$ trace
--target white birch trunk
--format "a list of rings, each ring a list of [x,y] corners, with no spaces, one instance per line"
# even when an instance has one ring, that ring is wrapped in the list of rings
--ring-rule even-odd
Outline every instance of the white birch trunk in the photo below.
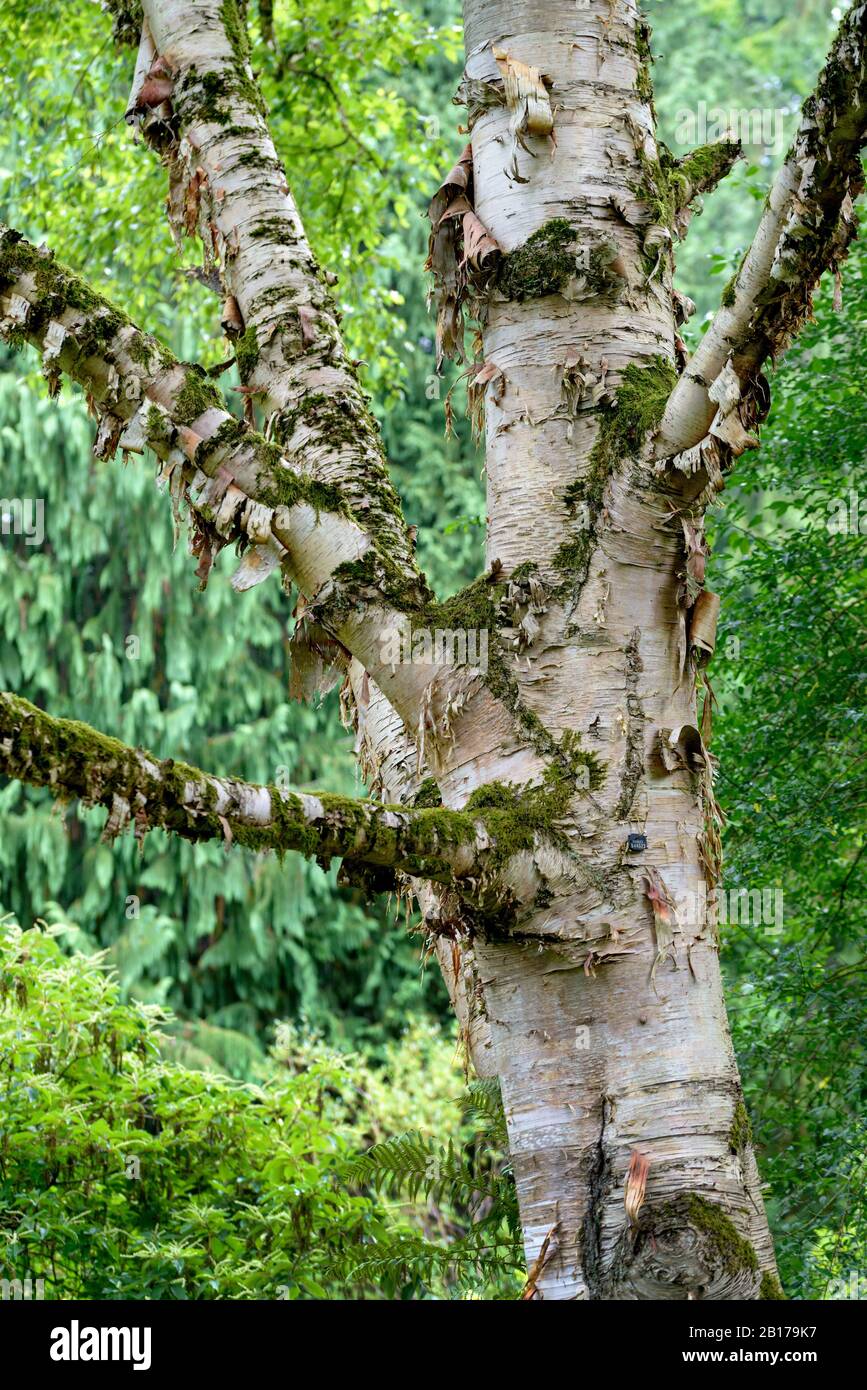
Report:
[[[675,327],[667,247],[649,281],[648,250],[660,244],[636,192],[655,153],[652,109],[639,94],[639,14],[631,0],[465,0],[467,78],[493,83],[501,76],[493,49],[541,71],[550,81],[556,141],[526,133],[515,153],[508,106],[492,105],[471,124],[476,214],[507,254],[553,218],[575,227],[576,284],[521,302],[490,296],[483,354],[506,378],[496,404],[489,389],[487,408],[489,561],[502,560],[507,574],[530,559],[553,596],[519,677],[522,698],[557,737],[574,730],[605,763],[604,786],[573,803],[570,845],[587,870],[520,925],[520,936],[475,943],[507,1117],[530,1267],[553,1227],[548,1258],[535,1282],[543,1298],[716,1299],[756,1297],[761,1273],[776,1271],[752,1154],[741,1129],[741,1091],[726,1020],[715,929],[703,909],[707,886],[701,853],[707,808],[699,778],[653,765],[657,731],[696,725],[695,681],[680,671],[678,593],[683,562],[681,527],[667,524],[681,499],[648,467],[619,457],[605,482],[584,576],[582,564],[567,597],[558,551],[576,524],[567,515],[566,490],[589,471],[599,421],[589,389],[573,414],[564,408],[563,371],[569,364],[616,389],[630,363],[646,368],[659,353],[673,363]],[[615,248],[622,276],[612,292],[581,298],[582,246]],[[680,913],[669,948],[657,933],[647,891],[651,866],[676,902],[698,904],[698,914]],[[633,1222],[627,1215],[624,1186],[635,1153],[649,1164],[645,1200]],[[626,852],[629,832],[647,835],[647,851]]]

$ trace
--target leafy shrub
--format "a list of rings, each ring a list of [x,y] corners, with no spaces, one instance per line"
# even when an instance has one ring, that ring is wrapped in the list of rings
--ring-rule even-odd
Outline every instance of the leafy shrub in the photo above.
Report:
[[[5,1278],[45,1278],[47,1297],[155,1299],[317,1297],[327,1292],[327,1270],[346,1246],[374,1233],[383,1215],[369,1198],[351,1193],[337,1179],[337,1166],[347,1144],[327,1123],[321,1097],[335,1079],[328,1065],[314,1060],[303,1072],[275,1077],[262,1087],[239,1083],[223,1075],[190,1069],[161,1059],[159,1048],[160,1011],[153,1006],[119,1002],[117,987],[96,958],[62,955],[55,932],[7,927],[0,949],[1,1053],[0,1199],[5,1247],[2,1259]]]
[[[502,1119],[497,1095],[484,1095],[489,1130],[482,1139],[469,1128],[448,1092],[454,1086],[453,1045],[422,1024],[409,1033],[407,1058],[396,1042],[382,1072],[283,1026],[261,1084],[243,1083],[221,1072],[203,1052],[198,1070],[171,1058],[179,1042],[164,1031],[174,1023],[158,1006],[124,1001],[101,956],[63,953],[61,926],[24,931],[7,921],[0,939],[0,1278],[45,1280],[45,1297],[65,1299],[255,1299],[357,1296],[443,1297],[521,1287],[514,1189],[501,1161]],[[436,1128],[460,1132],[442,1146],[418,1134],[385,1140],[359,1159],[359,1144],[386,1132],[386,1126],[420,1112]],[[400,1102],[388,1081],[412,1075],[418,1092]],[[425,1074],[430,1094],[420,1096]]]

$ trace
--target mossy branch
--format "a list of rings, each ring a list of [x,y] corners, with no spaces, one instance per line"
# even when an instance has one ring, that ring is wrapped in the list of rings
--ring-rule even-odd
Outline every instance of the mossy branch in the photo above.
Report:
[[[829,270],[838,276],[858,227],[854,204],[865,187],[861,152],[867,140],[867,6],[859,3],[845,13],[813,95],[805,101],[800,128],[770,191],[756,235],[733,280],[725,287],[719,312],[671,395],[655,442],[655,457],[668,458],[701,443],[714,423],[722,392],[713,389],[725,370],[731,371],[724,390],[730,414],[735,383],[740,387],[737,409],[740,432],[747,431],[767,413],[767,389],[759,374],[765,360],[777,358],[793,340],[811,313],[813,295],[823,274]],[[737,449],[750,446],[740,437]]]
[[[731,172],[743,152],[740,140],[724,140],[696,148],[670,168],[668,177],[672,189],[676,212],[684,209],[697,197],[711,192]]]
[[[192,841],[220,840],[256,851],[298,852],[326,866],[334,858],[376,869],[384,868],[447,883],[478,870],[493,846],[484,812],[385,806],[376,802],[324,793],[300,793],[209,774],[185,763],[133,748],[78,721],[52,717],[16,694],[0,693],[0,775],[49,790],[60,800],[80,799],[88,805],[105,807],[110,812],[103,837],[111,839],[132,825],[138,839],[157,827]]]
[[[277,547],[284,572],[315,600],[316,619],[358,658],[377,682],[385,674],[390,700],[410,728],[417,724],[420,684],[410,662],[391,666],[376,636],[391,629],[399,615],[425,627],[434,610],[425,578],[412,562],[403,563],[378,532],[368,532],[366,515],[356,516],[341,486],[319,480],[291,463],[281,449],[229,413],[216,386],[199,365],[179,362],[160,340],[141,331],[128,317],[42,248],[37,248],[14,231],[0,226],[0,335],[19,348],[28,342],[43,354],[43,368],[53,392],[63,373],[85,389],[90,410],[98,419],[97,450],[103,456],[121,450],[141,453],[147,445],[163,461],[177,507],[182,499],[192,508],[192,538],[203,584],[215,553],[233,541],[252,548]],[[330,397],[318,393],[307,398],[303,410],[329,429]],[[457,661],[448,673],[459,685],[467,668]],[[373,623],[362,620],[369,611],[376,615]]]
[[[42,248],[37,248],[14,231],[0,226],[0,335],[18,348],[29,342],[42,354],[43,370],[53,394],[63,374],[81,386],[99,426],[94,451],[101,457],[150,448],[163,463],[163,481],[170,481],[177,519],[182,501],[191,507],[191,547],[199,559],[198,573],[203,586],[215,555],[230,542],[252,548],[251,561],[236,577],[236,587],[248,587],[281,563],[285,575],[310,597],[338,587],[345,602],[333,617],[335,636],[361,660],[375,680],[384,668],[379,663],[377,631],[388,626],[388,607],[401,614],[416,612],[430,592],[413,560],[404,561],[371,524],[369,513],[356,513],[341,484],[316,479],[295,458],[232,415],[206,372],[195,364],[179,362],[160,340],[141,331],[127,316]],[[418,716],[418,683],[409,667],[399,668],[390,688],[395,708],[414,726]],[[329,428],[329,397],[318,395],[307,400],[324,430]],[[388,585],[361,582],[369,576],[388,575]],[[371,608],[376,620],[365,625],[360,619]],[[341,627],[351,610],[352,623],[345,634]],[[361,578],[354,574],[362,556],[365,561]]]
[[[211,477],[219,466],[231,473],[232,482],[250,500],[272,508],[306,502],[320,511],[349,512],[338,488],[317,483],[289,466],[280,449],[231,415],[218,388],[199,365],[179,361],[160,339],[139,329],[125,312],[90,287],[84,279],[58,261],[49,249],[35,246],[16,231],[0,224],[0,336],[19,349],[28,343],[40,352],[50,393],[55,394],[63,374],[85,389],[89,408],[100,424],[99,452],[107,456],[118,449],[140,453],[146,445],[163,461],[176,454],[191,481],[197,468]]]

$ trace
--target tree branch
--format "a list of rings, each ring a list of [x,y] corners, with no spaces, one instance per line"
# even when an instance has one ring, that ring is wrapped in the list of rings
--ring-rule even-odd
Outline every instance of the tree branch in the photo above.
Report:
[[[681,240],[685,237],[691,216],[691,205],[696,198],[712,192],[731,171],[743,152],[741,141],[724,139],[697,148],[675,163],[668,173],[668,180],[674,199],[674,221]]]
[[[194,841],[220,839],[258,851],[297,851],[326,865],[333,857],[450,884],[481,869],[492,843],[485,824],[485,814],[416,809],[320,793],[299,793],[212,775],[172,759],[159,760],[148,752],[128,746],[77,721],[53,718],[17,695],[0,692],[0,775],[36,786],[46,786],[57,798],[79,798],[90,806],[104,806],[110,811],[103,838],[113,839],[131,824],[139,840],[156,827]]]
[[[698,444],[710,430],[738,452],[756,443],[747,430],[766,413],[767,390],[759,375],[763,361],[777,356],[792,340],[811,311],[813,293],[824,271],[838,271],[858,228],[852,204],[865,187],[860,152],[867,139],[867,5],[859,3],[845,14],[815,92],[804,105],[799,132],[771,190],[756,236],[736,276],[725,292],[715,320],[671,394],[653,447],[656,458],[667,458]]]
[[[90,409],[100,422],[94,451],[102,458],[118,449],[140,453],[148,445],[164,463],[162,479],[170,483],[176,511],[185,500],[194,512],[192,544],[203,583],[216,553],[231,541],[248,548],[233,584],[247,589],[280,564],[304,593],[315,596],[320,620],[373,675],[410,728],[416,727],[430,684],[442,674],[452,683],[453,668],[392,661],[382,635],[406,625],[408,615],[419,615],[432,597],[418,571],[381,551],[379,534],[356,520],[339,483],[314,480],[277,447],[230,415],[217,388],[199,366],[179,362],[158,339],[139,330],[124,314],[54,259],[53,255],[0,226],[0,335],[19,347],[27,340],[42,353],[43,369],[53,393],[63,372],[85,388]]]
[[[177,242],[185,235],[200,237],[206,269],[218,269],[228,301],[240,318],[229,329],[237,338],[237,359],[244,386],[261,404],[269,422],[268,431],[291,455],[301,455],[311,476],[339,485],[353,510],[369,519],[382,547],[396,563],[414,570],[413,545],[386,467],[379,431],[359,382],[356,366],[346,355],[328,283],[313,254],[268,128],[265,104],[252,69],[246,28],[235,0],[144,0],[141,45],[128,113],[163,160],[169,176],[169,217]]]
[[[305,472],[330,486],[335,483],[364,527],[375,530],[378,552],[389,561],[384,589],[395,591],[393,568],[397,566],[399,593],[426,590],[414,562],[414,544],[386,469],[379,432],[358,384],[355,365],[346,359],[327,282],[312,254],[267,127],[262,100],[250,66],[245,33],[234,2],[190,5],[189,0],[147,0],[129,112],[167,167],[170,191],[169,214],[176,236],[199,236],[207,268],[219,271],[226,297],[223,321],[237,338],[237,359],[248,400],[255,398],[268,420],[267,433],[293,458],[303,455]],[[451,735],[450,723],[479,681],[462,666],[416,668],[413,702],[399,696],[402,673],[383,669],[343,637],[381,686],[421,749]],[[140,95],[151,71],[157,80],[147,105]],[[326,610],[317,615],[325,627],[335,595],[326,589]],[[366,582],[366,599],[376,602],[375,586]],[[168,73],[172,100],[164,101]],[[511,724],[500,710],[500,723]]]

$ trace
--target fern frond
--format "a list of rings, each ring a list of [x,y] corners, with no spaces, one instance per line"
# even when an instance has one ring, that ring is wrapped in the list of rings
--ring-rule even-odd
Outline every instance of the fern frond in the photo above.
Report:
[[[521,1241],[474,1226],[467,1234],[447,1244],[439,1244],[416,1232],[405,1230],[386,1231],[376,1240],[359,1245],[341,1261],[341,1275],[356,1284],[369,1284],[377,1289],[396,1292],[411,1286],[420,1286],[429,1291],[445,1286],[469,1293],[480,1293],[494,1285],[502,1287],[504,1277],[514,1276],[517,1289],[525,1276]]]
[[[468,1084],[463,1102],[463,1109],[465,1117],[472,1122],[477,1134],[483,1134],[496,1146],[507,1152],[508,1148],[507,1128],[498,1078],[479,1078]]]
[[[497,1198],[497,1184],[491,1181],[491,1176],[477,1174],[451,1141],[445,1146],[417,1131],[394,1137],[375,1145],[360,1156],[350,1161],[344,1169],[345,1181],[394,1196],[404,1195],[414,1202],[421,1195],[428,1201],[441,1205],[445,1198],[453,1203],[475,1206],[482,1198]]]

